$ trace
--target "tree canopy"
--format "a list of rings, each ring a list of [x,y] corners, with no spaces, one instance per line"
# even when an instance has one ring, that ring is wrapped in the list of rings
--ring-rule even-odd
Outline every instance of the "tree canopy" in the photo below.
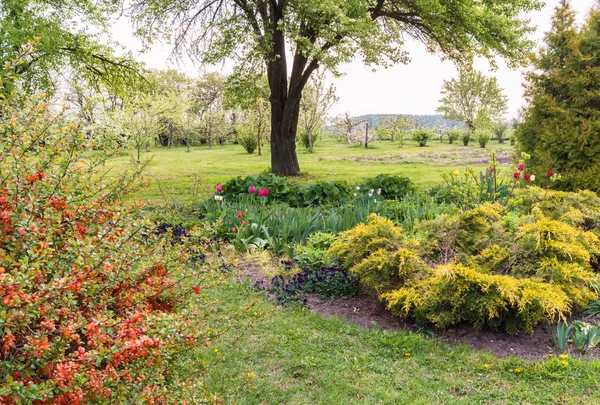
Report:
[[[528,84],[526,94],[529,104],[523,115],[523,122],[519,124],[515,133],[520,150],[531,155],[529,163],[532,172],[544,183],[549,182],[548,169],[562,176],[557,185],[566,190],[589,189],[600,193],[600,83],[597,79],[600,75],[600,10],[593,9],[583,27],[579,30],[575,24],[575,15],[568,1],[563,0],[556,9],[553,18],[551,31],[546,34],[544,46],[534,60],[535,70],[528,77]]]
[[[151,41],[158,33],[169,37],[174,41],[176,54],[198,57],[204,62],[213,63],[230,58],[236,61],[236,73],[241,74],[265,70],[269,81],[271,110],[271,155],[272,170],[277,174],[292,175],[299,173],[295,142],[302,91],[312,73],[321,66],[335,71],[338,65],[360,54],[367,65],[386,65],[409,62],[409,57],[403,47],[406,38],[414,38],[424,43],[429,50],[456,61],[465,61],[476,55],[488,57],[503,56],[514,64],[523,60],[524,51],[533,45],[526,35],[533,30],[528,21],[522,18],[520,13],[538,9],[543,5],[539,0],[491,0],[475,2],[471,0],[326,0],[136,0],[132,7],[139,35]],[[292,50],[291,75],[288,71],[287,50]]]
[[[495,77],[487,77],[481,73],[470,68],[460,70],[459,77],[444,81],[442,91],[443,97],[440,101],[441,105],[436,110],[442,113],[446,119],[463,121],[471,131],[483,127],[490,126],[492,121],[500,119],[506,111],[506,98],[502,93]]]
[[[113,0],[82,1],[74,0],[49,1],[43,0],[2,0],[0,10],[0,64],[4,65],[13,58],[20,46],[35,38],[37,39],[35,53],[21,64],[15,72],[20,78],[26,90],[36,90],[53,91],[57,83],[56,74],[70,68],[80,78],[97,87],[104,86],[116,91],[121,91],[139,78],[139,65],[130,55],[118,56],[114,50],[116,44],[101,42],[101,35],[108,32],[109,16],[118,10],[118,2]],[[3,89],[3,94],[7,95],[14,87],[8,86]]]

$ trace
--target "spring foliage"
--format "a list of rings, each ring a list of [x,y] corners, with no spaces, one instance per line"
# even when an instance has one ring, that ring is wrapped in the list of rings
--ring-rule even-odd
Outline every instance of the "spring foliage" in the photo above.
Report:
[[[42,99],[31,100],[18,109],[4,102],[0,109],[0,403],[51,403],[55,404],[176,402],[177,395],[165,396],[174,386],[166,370],[176,351],[210,337],[198,315],[179,309],[190,291],[181,288],[180,279],[199,276],[200,271],[189,265],[187,251],[149,232],[150,223],[140,214],[139,207],[120,203],[123,197],[140,186],[138,175],[142,167],[116,178],[97,171],[109,156],[99,154],[84,157],[83,152],[89,145],[76,126],[57,115],[51,104]]]
[[[587,21],[580,30],[575,26],[575,15],[568,1],[563,1],[556,9],[552,23],[552,29],[546,35],[544,47],[534,61],[535,69],[528,77],[529,82],[526,95],[530,104],[524,115],[524,120],[517,128],[515,134],[520,150],[531,154],[531,170],[544,185],[550,180],[544,175],[549,168],[561,173],[562,180],[556,183],[563,189],[569,191],[581,189],[589,189],[596,192],[600,192],[600,133],[599,86],[598,75],[600,71],[600,10],[594,9],[590,13]]]
[[[478,327],[486,325],[512,333],[531,332],[540,322],[564,320],[572,312],[583,308],[597,297],[598,267],[600,256],[600,238],[590,228],[600,213],[597,196],[590,192],[572,193],[551,192],[532,187],[517,192],[509,212],[501,205],[487,203],[455,215],[441,215],[434,219],[417,224],[413,238],[388,219],[373,215],[363,224],[341,234],[332,245],[329,252],[344,266],[360,278],[363,285],[377,294],[393,313],[432,323],[441,328],[467,321]]]

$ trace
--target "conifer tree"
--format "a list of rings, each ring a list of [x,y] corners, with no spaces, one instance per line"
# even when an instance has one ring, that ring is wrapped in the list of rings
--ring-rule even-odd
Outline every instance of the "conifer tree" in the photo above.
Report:
[[[529,75],[526,95],[530,104],[524,114],[524,119],[517,129],[516,134],[520,150],[532,155],[529,165],[533,174],[544,183],[549,181],[548,170],[561,173],[561,180],[557,182],[559,187],[566,190],[587,189],[600,192],[600,11],[593,10],[584,26],[579,31],[575,24],[575,15],[567,0],[563,0],[555,11],[550,32],[546,34],[545,46],[534,60],[536,71]]]

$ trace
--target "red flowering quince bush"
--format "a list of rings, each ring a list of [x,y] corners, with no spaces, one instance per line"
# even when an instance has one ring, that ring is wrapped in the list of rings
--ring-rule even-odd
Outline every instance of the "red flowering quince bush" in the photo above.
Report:
[[[122,198],[140,186],[139,167],[128,174],[111,177],[99,171],[109,155],[88,152],[89,146],[75,124],[68,122],[42,97],[15,108],[5,101],[0,105],[0,404],[159,403],[182,402],[172,393],[177,382],[169,380],[168,366],[175,354],[200,341],[204,347],[216,331],[205,326],[198,314],[184,305],[187,299],[200,291],[200,286],[194,284],[203,271],[201,265],[191,266],[187,249],[151,232],[151,224],[140,213],[139,204],[124,204]]]

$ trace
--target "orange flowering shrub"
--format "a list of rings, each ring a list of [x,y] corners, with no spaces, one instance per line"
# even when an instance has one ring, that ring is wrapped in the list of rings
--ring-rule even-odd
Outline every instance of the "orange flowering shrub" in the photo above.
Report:
[[[41,404],[118,403],[162,403],[175,401],[169,393],[169,373],[165,371],[175,352],[201,340],[204,346],[215,331],[204,326],[199,316],[182,305],[190,293],[200,293],[200,287],[195,285],[204,268],[191,264],[187,248],[151,232],[150,224],[140,213],[139,206],[121,203],[123,196],[139,187],[139,167],[128,174],[112,177],[98,170],[109,156],[91,151],[77,126],[65,120],[41,97],[17,109],[5,102],[0,105],[0,404],[27,403]],[[184,280],[193,280],[184,291],[180,281]]]

